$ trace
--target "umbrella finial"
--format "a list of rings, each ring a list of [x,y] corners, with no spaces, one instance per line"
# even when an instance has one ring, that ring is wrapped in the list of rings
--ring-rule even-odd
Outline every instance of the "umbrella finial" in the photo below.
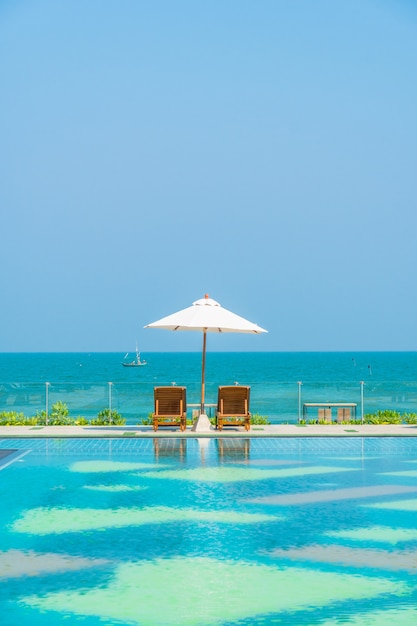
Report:
[[[209,295],[207,294],[206,293],[204,297],[206,298],[204,299],[209,299]]]

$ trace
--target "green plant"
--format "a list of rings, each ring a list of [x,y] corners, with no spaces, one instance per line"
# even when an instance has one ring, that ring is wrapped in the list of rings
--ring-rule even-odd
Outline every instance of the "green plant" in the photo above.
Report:
[[[126,419],[122,417],[120,413],[113,409],[110,412],[110,408],[106,408],[98,413],[97,418],[91,420],[91,425],[125,425]]]
[[[366,414],[364,417],[364,422],[371,424],[401,424],[403,420],[401,415],[399,412],[392,410],[379,410],[372,414]]]
[[[268,425],[271,423],[270,422],[267,416],[263,416],[257,413],[251,415],[251,424],[254,425]]]
[[[52,405],[51,411],[48,417],[48,425],[70,425],[74,423],[74,421],[69,415],[69,411],[68,406],[63,401],[58,401]]]
[[[57,402],[53,404],[51,409],[50,416],[53,417],[68,417],[69,413],[69,410],[67,404],[61,401],[57,401]]]
[[[153,425],[153,413],[149,412],[147,417],[145,418],[141,418],[139,425],[147,425],[145,426]],[[192,418],[187,418],[186,422],[187,426],[192,426],[194,423],[194,419]]]
[[[74,425],[74,419],[69,416],[69,410],[66,404],[62,401],[58,401],[52,405],[51,410],[48,414],[48,418],[45,410],[39,411],[36,414],[35,418],[37,424],[42,425],[46,425],[46,423],[49,425]]]
[[[27,418],[24,413],[20,413],[13,411],[8,412],[0,412],[0,425],[5,426],[31,425],[37,422],[32,421],[36,418]]]
[[[405,413],[404,415],[403,413],[403,418],[406,424],[417,424],[417,413]]]
[[[89,422],[85,417],[79,416],[74,421],[74,425],[81,426],[90,424],[89,423]]]
[[[74,423],[74,419],[68,416],[54,415],[49,415],[48,418],[48,425],[53,426],[73,425]]]
[[[34,417],[36,424],[41,425],[45,425],[46,421],[46,411],[44,410],[39,411],[39,409],[36,413],[36,414]]]

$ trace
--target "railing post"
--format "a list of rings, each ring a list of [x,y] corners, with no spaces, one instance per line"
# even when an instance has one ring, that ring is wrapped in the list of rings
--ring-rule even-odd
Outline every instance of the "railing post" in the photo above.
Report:
[[[45,384],[45,424],[47,427],[48,423],[49,405],[49,388],[50,384],[51,383],[47,382]]]
[[[364,419],[364,381],[360,381],[360,385],[361,407],[361,422],[363,425]]]
[[[108,382],[109,392],[109,424],[112,424],[112,387],[113,383],[112,382]]]
[[[301,389],[302,383],[301,381],[297,381],[298,389],[298,423],[300,423],[301,419]]]

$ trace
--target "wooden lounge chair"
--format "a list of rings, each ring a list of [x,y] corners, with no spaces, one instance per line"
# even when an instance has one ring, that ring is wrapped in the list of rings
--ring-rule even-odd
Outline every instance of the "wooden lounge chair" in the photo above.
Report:
[[[319,408],[318,411],[318,419],[319,423],[331,423],[332,421],[332,412],[331,408]]]
[[[186,431],[186,387],[169,386],[171,387],[154,387],[154,413],[152,414],[154,431],[158,431],[158,427],[166,427],[179,426],[181,431]]]
[[[250,431],[251,417],[249,410],[250,386],[236,386],[220,386],[218,389],[218,398],[216,420],[216,427],[221,431],[224,426],[244,426],[246,431]]]
[[[337,423],[341,423],[350,422],[351,412],[350,408],[338,408],[337,413]]]

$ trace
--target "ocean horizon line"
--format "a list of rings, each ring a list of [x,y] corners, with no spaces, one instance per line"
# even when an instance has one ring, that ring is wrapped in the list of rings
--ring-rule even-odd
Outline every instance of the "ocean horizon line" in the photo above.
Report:
[[[417,350],[351,350],[277,350],[209,350],[208,354],[298,354],[353,354],[417,354]],[[70,354],[82,354],[86,355],[93,354],[114,354],[116,355],[130,353],[135,353],[133,349],[127,350],[64,350],[42,351],[32,350],[0,351],[0,355],[11,355],[20,354],[41,355]],[[141,349],[140,352],[150,354],[200,354],[202,350],[151,350]]]

